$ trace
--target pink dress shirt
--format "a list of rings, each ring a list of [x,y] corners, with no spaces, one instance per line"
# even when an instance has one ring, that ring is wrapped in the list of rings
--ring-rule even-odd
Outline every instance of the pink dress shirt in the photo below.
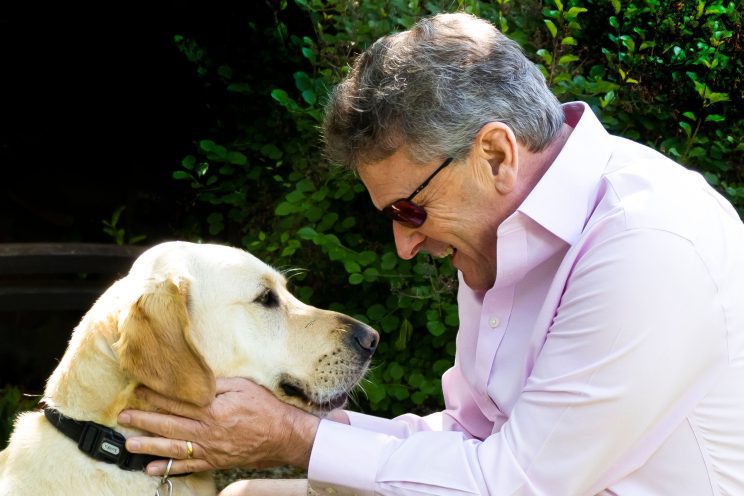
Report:
[[[586,104],[578,102],[564,105],[566,120],[574,129],[563,150],[518,210],[498,227],[496,283],[487,293],[471,291],[461,279],[458,296],[460,323],[455,364],[443,377],[446,410],[426,417],[407,415],[391,420],[349,412],[351,426],[322,420],[316,437],[308,473],[311,485],[322,494],[390,495],[692,495],[744,495],[744,227],[735,210],[696,173],[687,170],[645,146],[608,134]]]

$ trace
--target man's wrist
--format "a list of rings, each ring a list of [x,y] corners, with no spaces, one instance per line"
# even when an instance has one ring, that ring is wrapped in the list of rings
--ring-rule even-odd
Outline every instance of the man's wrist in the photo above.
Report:
[[[290,438],[287,444],[287,462],[300,468],[307,470],[309,466],[309,462],[313,445],[319,426],[321,419],[313,415],[298,410],[293,417],[290,433]]]

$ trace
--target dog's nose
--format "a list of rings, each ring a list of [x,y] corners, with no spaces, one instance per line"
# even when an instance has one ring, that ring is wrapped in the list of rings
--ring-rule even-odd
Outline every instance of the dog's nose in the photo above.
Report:
[[[369,356],[370,356],[375,352],[379,339],[379,334],[373,329],[361,323],[356,323],[352,325],[351,333],[355,342],[362,352]]]

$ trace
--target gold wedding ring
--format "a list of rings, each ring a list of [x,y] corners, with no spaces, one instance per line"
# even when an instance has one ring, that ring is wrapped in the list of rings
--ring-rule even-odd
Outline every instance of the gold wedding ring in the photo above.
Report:
[[[191,441],[186,441],[187,448],[186,453],[187,459],[192,459],[193,455],[193,445]]]

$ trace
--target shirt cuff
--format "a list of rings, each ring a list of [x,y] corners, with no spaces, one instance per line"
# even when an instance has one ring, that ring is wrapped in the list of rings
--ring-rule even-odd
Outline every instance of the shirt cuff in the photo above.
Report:
[[[407,414],[391,419],[383,418],[356,412],[346,411],[349,419],[350,425],[367,430],[391,435],[402,439],[408,437],[416,432],[427,431],[443,431],[443,416],[442,412],[436,412],[424,417],[411,414]]]
[[[403,438],[407,436],[407,429],[405,424],[393,420],[351,411],[346,411],[351,426],[358,428],[379,433],[391,435],[396,437]]]
[[[321,420],[315,439],[309,463],[308,478],[313,489],[323,494],[332,494],[351,491],[358,496],[374,496],[377,470],[386,445],[391,436],[385,434],[327,420]],[[365,414],[364,417],[375,418]],[[350,414],[350,421],[354,421]]]

